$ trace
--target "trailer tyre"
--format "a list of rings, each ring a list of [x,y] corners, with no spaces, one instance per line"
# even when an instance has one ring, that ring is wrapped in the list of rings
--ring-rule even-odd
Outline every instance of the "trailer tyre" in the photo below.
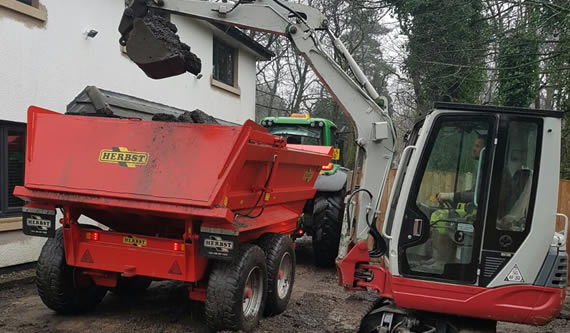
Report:
[[[338,253],[344,206],[344,191],[339,191],[335,192],[318,192],[314,200],[313,218],[314,230],[312,237],[313,248],[316,265],[322,267],[329,267],[334,265]]]
[[[36,284],[40,298],[47,307],[59,313],[65,314],[78,313],[84,312],[92,309],[101,302],[106,293],[106,288],[95,285],[87,276],[77,274],[76,268],[67,265],[64,250],[63,231],[60,229],[56,231],[55,237],[47,240],[42,249],[37,263],[36,276]]]
[[[208,326],[215,331],[222,330],[238,330],[249,331],[257,326],[265,304],[267,287],[267,271],[264,252],[259,246],[251,244],[242,244],[237,255],[230,261],[214,261],[210,275],[206,293],[205,316]]]
[[[292,241],[289,236],[280,234],[265,234],[260,239],[258,243],[265,253],[267,262],[268,282],[267,297],[264,314],[268,316],[280,314],[285,310],[289,302],[294,284],[296,259]]]

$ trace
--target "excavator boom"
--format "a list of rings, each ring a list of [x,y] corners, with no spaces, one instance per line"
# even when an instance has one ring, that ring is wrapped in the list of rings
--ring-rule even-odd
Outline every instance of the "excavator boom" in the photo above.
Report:
[[[497,320],[542,325],[555,317],[564,301],[567,271],[566,234],[555,232],[555,218],[564,215],[556,213],[556,198],[558,194],[561,124],[562,113],[545,110],[445,103],[436,104],[433,109],[417,127],[419,133],[403,152],[390,197],[382,235],[375,227],[380,203],[394,151],[395,133],[393,124],[379,96],[340,40],[329,31],[327,19],[313,7],[277,0],[239,0],[235,3],[183,0],[134,0],[125,11],[120,27],[121,43],[127,47],[127,53],[151,78],[161,78],[188,72],[196,74],[200,72],[200,61],[176,35],[176,28],[162,18],[160,12],[164,11],[209,21],[285,36],[312,68],[341,109],[353,123],[357,147],[355,174],[361,174],[359,183],[354,177],[347,195],[337,265],[340,284],[351,290],[375,290],[383,300],[361,323],[361,332],[438,332],[493,331]],[[319,33],[328,34],[335,49],[345,57],[355,80],[336,64],[321,45]],[[375,242],[371,250],[366,240],[370,234]],[[472,321],[465,317],[480,318]]]
[[[120,43],[126,46],[128,55],[149,77],[157,79],[181,74],[187,71],[198,75],[200,62],[187,45],[181,42],[176,33],[176,27],[162,18],[159,11],[164,11],[217,23],[285,36],[289,39],[298,52],[307,62],[343,111],[353,123],[356,134],[356,142],[359,148],[357,153],[363,160],[358,194],[369,193],[368,197],[363,196],[359,205],[351,205],[356,211],[350,220],[345,216],[339,256],[344,257],[350,243],[357,239],[367,239],[370,230],[378,241],[379,235],[375,228],[369,228],[379,212],[379,205],[394,151],[395,129],[387,112],[386,101],[379,96],[340,40],[328,30],[328,21],[324,15],[314,8],[300,4],[276,0],[240,1],[233,3],[186,0],[134,0],[124,13],[119,28],[121,35]],[[335,47],[346,59],[358,82],[354,80],[329,56],[320,43],[319,31],[329,34]],[[353,181],[353,188],[347,192],[352,193],[357,182]]]

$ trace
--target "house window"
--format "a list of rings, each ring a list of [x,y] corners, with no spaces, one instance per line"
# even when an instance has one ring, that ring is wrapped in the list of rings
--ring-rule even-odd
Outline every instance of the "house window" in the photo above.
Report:
[[[0,7],[5,7],[25,15],[32,17],[41,21],[47,21],[47,11],[45,7],[40,5],[40,0],[0,0]]]
[[[20,215],[23,201],[13,195],[14,187],[19,185],[23,185],[24,181],[25,151],[26,125],[17,123],[0,122],[0,213],[0,217],[4,217]]]
[[[218,39],[214,38],[213,61],[213,66],[212,83],[217,86],[223,88],[230,88],[228,90],[232,91],[232,88],[238,88],[237,79],[237,58],[238,50],[226,44]],[[221,83],[226,86],[219,85],[215,83]]]

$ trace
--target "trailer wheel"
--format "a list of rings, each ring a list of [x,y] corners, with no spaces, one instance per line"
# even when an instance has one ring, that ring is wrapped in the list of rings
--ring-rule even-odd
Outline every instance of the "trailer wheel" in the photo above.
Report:
[[[342,224],[344,201],[344,191],[338,191],[336,192],[318,192],[314,199],[313,222],[313,233],[312,238],[313,248],[316,265],[322,267],[329,267],[334,265],[338,252]]]
[[[237,254],[231,262],[223,261],[214,262],[210,275],[206,293],[205,312],[206,321],[209,327],[214,330],[238,330],[249,331],[256,327],[258,323],[265,304],[267,285],[267,271],[264,253],[260,247],[252,244],[242,244]]]
[[[282,313],[286,308],[289,302],[294,284],[296,259],[291,238],[286,235],[280,234],[265,234],[260,239],[258,243],[265,253],[267,262],[268,287],[266,304],[264,313],[268,316]]]
[[[130,296],[138,294],[143,292],[151,285],[152,281],[151,279],[146,277],[140,276],[136,276],[128,278],[123,277],[119,277],[117,281],[117,285],[115,288],[111,288],[110,291],[114,294],[121,296]]]
[[[67,265],[64,250],[63,229],[56,230],[55,237],[47,240],[42,249],[37,263],[36,276],[36,284],[40,297],[45,305],[49,308],[59,313],[65,314],[85,312],[92,309],[101,302],[106,293],[106,288],[95,285],[89,277],[80,274],[76,268]]]

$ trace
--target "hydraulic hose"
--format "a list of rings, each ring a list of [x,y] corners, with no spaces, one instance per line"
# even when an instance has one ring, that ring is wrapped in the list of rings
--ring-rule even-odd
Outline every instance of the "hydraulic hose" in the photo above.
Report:
[[[370,257],[380,257],[384,255],[386,251],[386,245],[385,241],[377,229],[375,223],[373,223],[375,220],[376,214],[373,214],[374,218],[373,221],[370,221],[370,216],[369,212],[367,212],[365,220],[369,228],[369,232],[372,237],[374,241],[373,249],[369,251]],[[370,199],[370,203],[374,199],[372,194],[369,190],[361,188],[356,190],[352,193],[350,195],[347,201],[346,209],[347,219],[349,225],[353,222],[350,213],[350,203],[355,195],[360,192],[364,192],[367,193]]]

